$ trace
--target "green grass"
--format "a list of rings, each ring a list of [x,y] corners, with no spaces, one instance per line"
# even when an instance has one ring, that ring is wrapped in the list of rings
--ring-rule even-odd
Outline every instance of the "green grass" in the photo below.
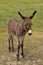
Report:
[[[19,17],[18,12],[18,11],[22,12],[22,14],[29,17],[33,12],[35,10],[37,10],[37,14],[36,15],[32,21],[33,22],[33,26],[32,27],[33,31],[43,31],[43,0],[35,0],[37,1],[31,0],[33,1],[28,0],[22,1],[24,0],[0,0],[0,32],[6,32],[7,26],[7,20],[12,17],[13,17],[20,21],[23,20]]]

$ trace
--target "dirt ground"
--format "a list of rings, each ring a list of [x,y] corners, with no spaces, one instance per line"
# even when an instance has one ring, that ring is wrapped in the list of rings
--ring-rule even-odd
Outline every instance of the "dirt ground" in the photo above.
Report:
[[[8,47],[8,34],[6,33],[0,33],[0,65],[43,65],[43,32],[33,32],[33,35],[31,37],[27,34],[25,38],[24,45],[24,49],[25,59],[23,59],[20,55],[20,61],[18,62],[16,58],[17,50],[17,38],[15,36],[14,41],[14,48],[15,50],[13,54],[13,52],[9,52]]]

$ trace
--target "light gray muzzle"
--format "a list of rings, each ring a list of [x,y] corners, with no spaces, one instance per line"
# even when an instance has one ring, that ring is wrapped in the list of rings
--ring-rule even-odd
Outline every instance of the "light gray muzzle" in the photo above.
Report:
[[[32,35],[32,31],[30,29],[28,32],[29,35]]]

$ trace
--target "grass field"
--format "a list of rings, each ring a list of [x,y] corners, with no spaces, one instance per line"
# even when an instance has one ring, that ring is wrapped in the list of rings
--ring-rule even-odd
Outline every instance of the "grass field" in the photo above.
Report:
[[[24,0],[26,1],[22,0],[0,0],[0,65],[43,65],[43,0]],[[32,14],[34,10],[37,10],[37,14],[35,16],[32,21],[33,25],[32,27],[33,33],[33,34],[30,38],[28,34],[26,35],[24,43],[24,47],[25,59],[24,59],[20,57],[20,61],[18,62],[16,58],[17,48],[17,39],[15,36],[14,40],[14,44],[15,52],[14,53],[10,53],[8,50],[8,40],[7,25],[8,21],[7,20],[12,17],[16,18],[18,21],[22,21],[22,20],[18,14],[18,11],[22,12],[22,14],[28,17]]]
[[[33,12],[35,10],[37,10],[37,14],[36,15],[32,21],[33,22],[33,26],[32,27],[33,31],[41,31],[42,33],[43,29],[43,0],[35,0],[37,1],[31,0],[33,1],[28,0],[22,1],[24,0],[19,1],[21,0],[0,0],[0,32],[6,32],[7,26],[7,21],[10,17],[14,17],[18,20],[21,21],[21,19],[18,14],[18,11],[22,12],[22,14],[29,17]]]

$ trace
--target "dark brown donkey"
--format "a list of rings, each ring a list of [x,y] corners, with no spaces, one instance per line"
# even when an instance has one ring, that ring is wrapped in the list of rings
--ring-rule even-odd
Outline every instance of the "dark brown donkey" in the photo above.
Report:
[[[29,35],[32,35],[31,26],[32,26],[32,22],[31,21],[34,16],[36,13],[36,11],[34,11],[32,15],[29,17],[22,16],[22,15],[19,11],[18,13],[23,20],[22,22],[19,22],[14,18],[9,19],[8,24],[8,32],[9,36],[8,39],[9,47],[9,51],[11,51],[10,40],[12,44],[12,51],[14,52],[13,37],[13,34],[17,36],[18,40],[18,47],[17,56],[17,60],[19,60],[19,52],[21,47],[21,54],[24,59],[23,46],[23,44],[26,33],[28,32]]]

